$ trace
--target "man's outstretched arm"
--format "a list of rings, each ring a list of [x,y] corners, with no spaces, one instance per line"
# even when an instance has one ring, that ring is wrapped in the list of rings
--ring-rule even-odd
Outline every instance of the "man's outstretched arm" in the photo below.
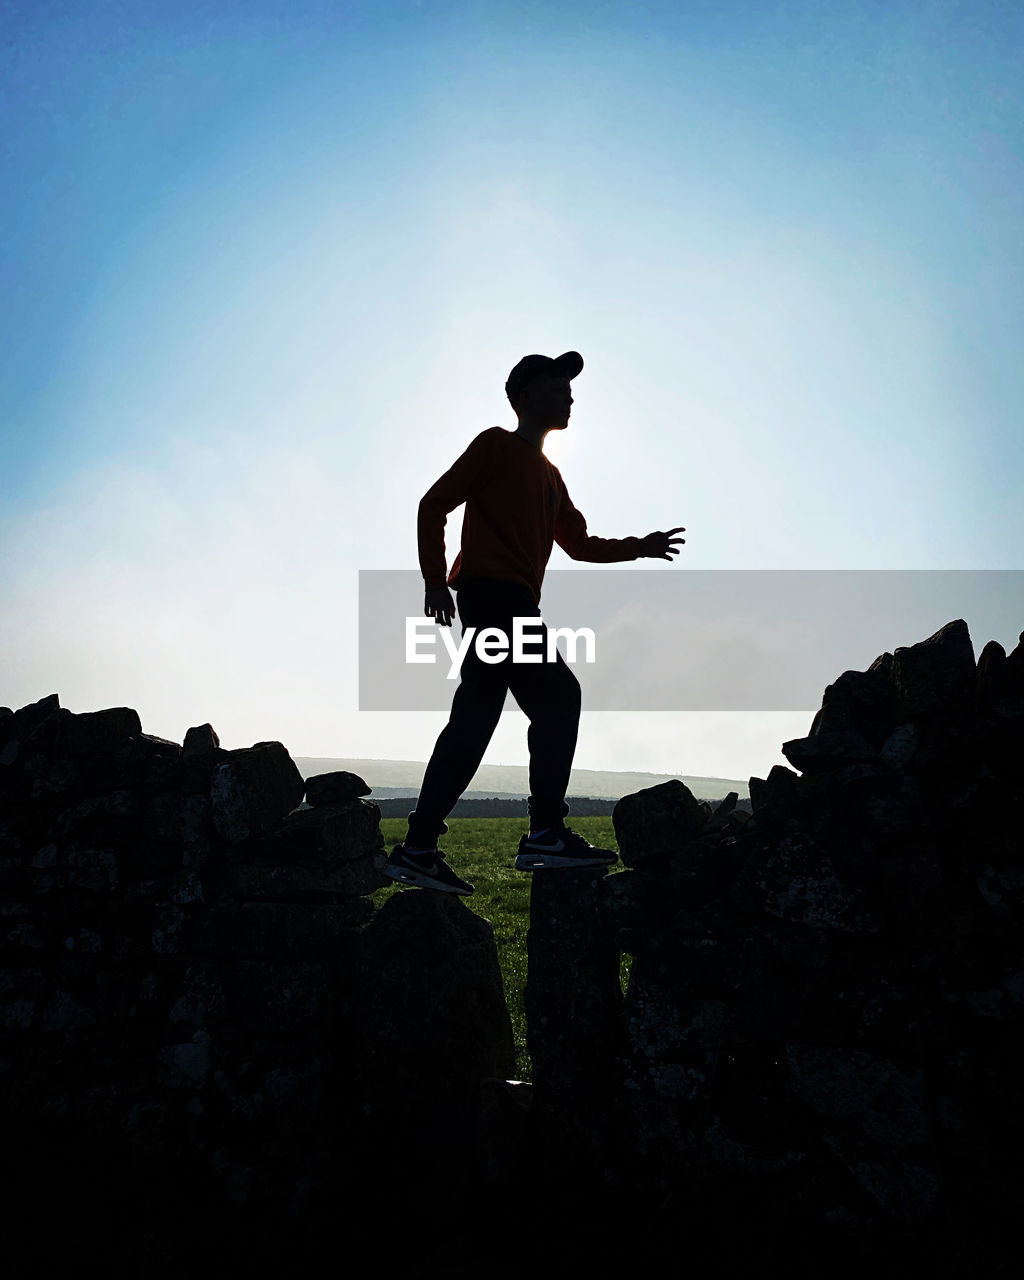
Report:
[[[608,563],[632,560],[639,558],[659,558],[670,560],[679,553],[679,546],[686,540],[674,536],[685,531],[685,527],[678,527],[665,532],[653,532],[643,537],[630,537],[619,539],[600,538],[588,534],[586,520],[574,505],[563,485],[561,501],[556,522],[555,539],[571,558],[587,562]]]

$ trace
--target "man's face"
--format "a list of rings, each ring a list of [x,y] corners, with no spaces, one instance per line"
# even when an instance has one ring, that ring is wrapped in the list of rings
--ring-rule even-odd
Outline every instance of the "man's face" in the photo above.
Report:
[[[564,377],[551,377],[530,382],[523,392],[520,402],[520,414],[527,414],[544,426],[556,429],[563,429],[567,427],[573,401],[570,379]]]

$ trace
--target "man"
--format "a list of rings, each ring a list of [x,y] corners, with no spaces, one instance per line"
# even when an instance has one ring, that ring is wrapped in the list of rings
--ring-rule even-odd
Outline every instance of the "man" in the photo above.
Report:
[[[426,589],[424,614],[449,627],[456,610],[449,588],[456,590],[463,629],[495,627],[511,639],[514,617],[537,619],[529,628],[529,652],[543,661],[517,664],[509,651],[497,664],[483,661],[472,644],[466,652],[448,724],[441,733],[425,772],[415,812],[410,814],[407,838],[393,849],[384,870],[394,880],[466,896],[474,891],[447,863],[436,841],[448,828],[444,821],[476,772],[498,722],[509,689],[529,720],[530,831],[521,838],[515,866],[520,870],[604,866],[618,861],[614,851],[594,847],[562,822],[568,811],[565,799],[576,744],[580,711],[580,684],[559,653],[548,661],[547,634],[539,615],[541,584],[554,540],[575,560],[605,563],[651,557],[669,560],[678,553],[682,527],[640,538],[604,539],[588,535],[586,521],[571,501],[559,471],[542,453],[547,432],[567,428],[573,400],[570,383],[583,369],[583,358],[574,351],[555,358],[528,354],[511,370],[505,390],[519,423],[514,433],[496,426],[482,432],[422,499],[418,513],[418,551]],[[447,514],[466,503],[460,551],[446,579],[444,532]]]

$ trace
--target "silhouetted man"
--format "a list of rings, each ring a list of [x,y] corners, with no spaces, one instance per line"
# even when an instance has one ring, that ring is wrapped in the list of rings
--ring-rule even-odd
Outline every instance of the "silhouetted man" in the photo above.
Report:
[[[405,841],[394,848],[385,867],[388,876],[399,881],[463,895],[474,891],[447,863],[436,841],[448,829],[444,821],[476,772],[500,718],[508,689],[529,720],[530,831],[521,838],[515,865],[518,870],[604,866],[618,861],[615,851],[594,847],[562,822],[569,810],[565,801],[576,744],[581,703],[579,682],[559,653],[550,650],[539,608],[542,580],[555,540],[575,560],[605,563],[648,557],[671,560],[678,552],[682,527],[640,538],[604,539],[588,535],[585,519],[571,501],[559,471],[542,452],[547,432],[567,428],[573,400],[570,383],[583,369],[583,358],[574,351],[555,358],[527,355],[512,370],[504,388],[519,421],[514,433],[496,426],[479,434],[455,463],[424,495],[418,511],[418,551],[426,589],[424,614],[449,627],[456,610],[449,588],[457,590],[462,629],[495,627],[511,640],[515,618],[531,618],[529,652],[542,661],[514,663],[511,648],[499,662],[484,662],[473,643],[467,649],[448,724],[440,734],[425,773]],[[466,503],[460,551],[446,579],[444,532],[447,514]]]

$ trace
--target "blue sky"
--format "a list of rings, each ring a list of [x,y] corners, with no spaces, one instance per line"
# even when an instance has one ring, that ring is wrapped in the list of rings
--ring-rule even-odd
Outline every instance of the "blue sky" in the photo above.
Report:
[[[576,4],[46,3],[0,5],[0,137],[2,141],[0,411],[1,703],[17,707],[55,690],[73,711],[132,704],[148,731],[180,741],[189,725],[211,720],[227,747],[278,737],[293,753],[425,758],[444,716],[356,712],[355,623],[358,569],[413,568],[418,497],[482,428],[515,425],[502,390],[507,371],[527,351],[584,353],[571,430],[548,446],[593,532],[614,537],[685,524],[688,544],[669,574],[692,569],[1015,569],[1022,566],[1024,158],[1021,88],[1024,10],[1001,3]],[[741,776],[769,769],[781,740],[805,732],[808,716],[585,714],[578,765]],[[509,710],[487,760],[525,762],[525,722]]]

